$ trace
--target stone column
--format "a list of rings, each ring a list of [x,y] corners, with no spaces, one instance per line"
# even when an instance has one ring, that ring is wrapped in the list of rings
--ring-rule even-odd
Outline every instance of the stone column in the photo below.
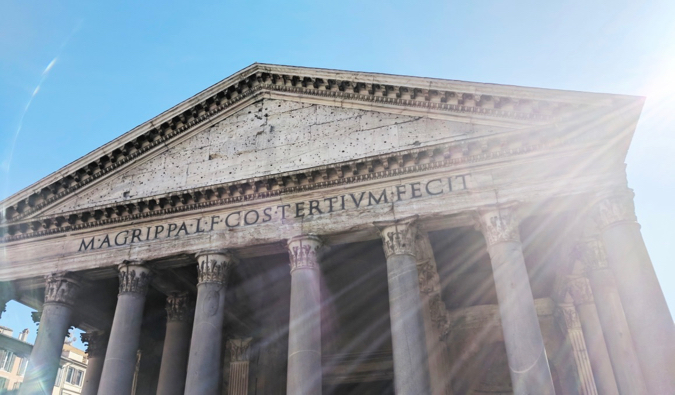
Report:
[[[139,345],[144,306],[147,292],[151,279],[150,269],[143,265],[143,261],[126,261],[118,267],[119,273],[119,293],[99,387],[98,395],[127,395],[131,393],[134,379],[136,357]]]
[[[106,333],[102,331],[93,331],[81,334],[81,341],[87,344],[87,367],[83,385],[81,395],[96,395],[97,393],[103,368],[105,355],[108,342],[108,337]]]
[[[248,395],[249,379],[249,349],[252,338],[247,338],[245,339],[230,339],[227,343],[227,347],[230,353],[230,363],[229,378],[228,395]]]
[[[57,273],[46,277],[45,299],[36,340],[31,353],[25,377],[19,393],[23,395],[51,394],[57,376],[63,345],[69,328],[72,324],[73,308],[81,286],[78,278],[71,273]]]
[[[608,268],[602,247],[597,240],[589,239],[578,243],[577,248],[589,278],[591,287],[596,304],[598,316],[606,343],[608,352],[620,394],[647,394],[647,389],[632,339],[612,272]]]
[[[287,393],[297,395],[320,395],[322,391],[321,330],[321,306],[319,260],[320,239],[314,235],[302,235],[290,239],[288,244],[291,272],[291,291],[288,345]]]
[[[600,394],[619,394],[617,385],[607,348],[588,279],[584,277],[572,278],[568,283],[568,290],[573,300],[579,319],[592,369],[594,374],[595,382],[597,389]]]
[[[574,306],[569,304],[560,304],[555,312],[555,317],[558,324],[562,331],[565,335],[571,349],[576,367],[577,375],[579,382],[579,386],[578,390],[580,395],[597,395],[598,393],[587,351],[587,347],[576,310]]]
[[[531,289],[523,255],[519,231],[519,222],[516,218],[513,208],[499,207],[499,208],[480,210],[479,215],[480,223],[486,242],[491,261],[498,300],[501,322],[514,394],[535,394],[546,395],[555,393]]]
[[[225,293],[231,267],[236,263],[232,254],[226,250],[211,250],[197,253],[198,267],[198,274],[197,297],[192,335],[191,339],[185,391],[185,395],[214,395],[219,394],[219,386],[222,372],[221,365],[221,351],[223,326],[225,310]]]
[[[379,229],[382,239],[386,258],[393,354],[395,391],[397,395],[431,394],[431,390],[426,339],[421,297],[419,287],[416,254],[417,216],[397,220],[376,222],[373,224]]]
[[[184,394],[191,336],[193,307],[191,299],[187,292],[175,292],[167,297],[166,309],[167,315],[166,332],[163,349],[157,391],[157,395],[180,395]]]
[[[600,233],[605,249],[609,266],[614,275],[625,313],[648,389],[651,394],[675,394],[675,326],[643,240],[634,210],[632,190],[627,190],[603,198],[596,206],[596,221],[600,228]]]

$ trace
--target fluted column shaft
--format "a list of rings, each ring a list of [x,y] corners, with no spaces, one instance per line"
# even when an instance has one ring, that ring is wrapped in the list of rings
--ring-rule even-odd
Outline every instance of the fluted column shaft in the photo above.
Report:
[[[288,247],[291,269],[291,292],[289,325],[287,385],[287,393],[297,395],[319,395],[322,391],[321,334],[321,305],[319,260],[321,241],[316,235],[303,235],[292,238],[288,243]]]
[[[598,395],[598,391],[587,350],[587,345],[583,333],[577,312],[573,304],[560,304],[556,310],[555,315],[557,321],[562,330],[565,334],[570,346],[573,355],[579,381],[579,395]]]
[[[619,392],[623,394],[647,394],[647,388],[639,361],[636,352],[631,334],[624,312],[621,299],[618,292],[613,274],[607,266],[607,262],[601,244],[596,240],[590,239],[581,242],[578,246],[590,283],[597,309],[598,318],[600,322]]]
[[[98,392],[99,395],[129,395],[132,390],[136,363],[137,353],[139,346],[144,307],[147,293],[151,278],[150,270],[139,261],[127,261],[119,266],[119,293],[111,330]]]
[[[227,343],[227,347],[230,353],[230,363],[228,387],[228,395],[248,395],[249,383],[249,351],[252,338],[237,339],[230,339]]]
[[[31,353],[25,377],[19,393],[25,395],[51,394],[53,389],[59,367],[62,350],[65,338],[72,323],[73,307],[80,288],[80,283],[74,275],[66,273],[57,273],[47,277],[45,293],[45,299],[36,341]]]
[[[101,331],[91,331],[93,332],[82,333],[81,338],[83,343],[87,343],[87,367],[83,385],[81,395],[97,395],[104,363],[106,350],[108,342],[108,338],[107,334]]]
[[[518,395],[525,394],[553,395],[555,393],[546,353],[523,255],[519,232],[519,223],[512,208],[501,207],[479,211],[480,222],[491,260],[498,301],[502,327],[514,394]]]
[[[235,260],[231,253],[225,250],[203,251],[197,254],[199,278],[194,320],[189,353],[185,391],[185,395],[215,395],[219,393],[222,372],[221,355],[222,337],[225,308],[225,293],[231,267],[235,264]]]
[[[586,346],[598,393],[605,395],[619,394],[616,380],[607,348],[588,279],[584,277],[579,277],[570,280],[568,284],[568,289],[572,297],[578,315]]]
[[[394,382],[397,395],[431,394],[431,389],[422,302],[420,294],[416,255],[416,243],[417,229],[416,216],[399,220],[376,222],[375,225],[379,230],[382,237],[387,266],[389,299],[394,369]]]
[[[649,392],[653,394],[675,394],[675,326],[649,256],[635,215],[632,191],[625,191],[603,198],[596,206],[596,218],[607,256],[608,264],[614,275],[627,320]]]
[[[166,308],[167,314],[166,333],[164,343],[157,390],[157,395],[180,395],[184,394],[191,337],[193,308],[191,300],[187,292],[176,292],[168,296]]]

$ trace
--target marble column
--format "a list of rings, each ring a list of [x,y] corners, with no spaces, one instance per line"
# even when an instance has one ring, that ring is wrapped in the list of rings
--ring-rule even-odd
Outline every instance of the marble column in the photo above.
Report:
[[[578,315],[574,305],[568,304],[559,304],[554,314],[559,326],[565,335],[571,349],[576,368],[579,385],[578,391],[580,395],[596,395],[599,393],[597,388],[587,350],[587,345],[585,341]]]
[[[395,391],[397,395],[431,394],[431,389],[422,301],[420,294],[416,254],[417,216],[397,220],[376,222],[373,224],[379,229],[382,239],[386,258],[393,354]]]
[[[32,350],[24,380],[19,393],[25,395],[51,394],[56,379],[65,338],[72,323],[73,311],[81,285],[78,277],[71,273],[57,273],[48,276],[46,280],[45,299],[36,340]]]
[[[572,298],[576,311],[578,315],[595,381],[597,387],[598,393],[610,395],[615,394],[619,394],[619,392],[604,337],[591,290],[589,280],[585,277],[577,277],[569,280],[567,287],[568,291]]]
[[[99,386],[98,395],[128,395],[132,392],[137,354],[139,344],[146,296],[151,279],[151,273],[149,268],[143,265],[143,261],[126,261],[118,266],[119,276],[119,293],[109,340]]]
[[[490,257],[498,300],[501,322],[513,388],[515,395],[528,394],[553,395],[555,391],[543,341],[521,245],[519,230],[519,222],[512,206],[480,210],[479,215],[480,223]]]
[[[82,333],[81,338],[82,342],[87,344],[87,368],[82,389],[81,395],[95,395],[97,394],[103,367],[108,340],[107,332],[99,331],[89,331],[91,332]]]
[[[180,395],[184,394],[191,337],[193,313],[192,301],[187,292],[175,292],[167,297],[166,311],[167,315],[166,332],[163,349],[158,382],[157,395]]]
[[[625,190],[603,197],[596,206],[595,217],[598,225],[610,268],[614,274],[626,317],[649,392],[653,394],[675,394],[675,326],[643,240],[634,210],[632,190]]]
[[[290,239],[288,244],[291,272],[291,292],[288,343],[287,393],[297,395],[319,395],[322,391],[321,331],[321,305],[319,260],[321,241],[316,235],[302,235]]]
[[[646,394],[647,390],[645,382],[633,343],[631,335],[622,306],[622,302],[618,293],[614,277],[608,266],[602,247],[598,240],[588,239],[578,243],[577,248],[589,279],[592,291],[597,308],[597,312],[618,388],[620,394]]]
[[[185,391],[185,395],[214,395],[219,394],[222,370],[221,363],[221,352],[225,306],[225,292],[231,268],[236,262],[234,256],[226,250],[211,250],[197,253],[198,271],[197,299],[189,355]]]
[[[247,395],[249,386],[249,351],[252,338],[247,338],[243,339],[232,339],[228,340],[227,345],[230,355],[230,363],[228,387],[228,395]]]

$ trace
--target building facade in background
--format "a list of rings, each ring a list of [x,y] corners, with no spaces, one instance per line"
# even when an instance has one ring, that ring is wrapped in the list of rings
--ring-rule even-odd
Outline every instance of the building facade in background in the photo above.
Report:
[[[17,393],[23,382],[33,345],[27,342],[28,329],[24,329],[17,338],[13,338],[13,330],[5,327],[0,327],[0,393],[12,394]],[[71,395],[80,394],[84,381],[84,377],[87,367],[87,358],[85,353],[66,342],[63,346],[56,379],[51,394],[56,395]]]
[[[454,394],[675,394],[675,328],[641,236],[623,163],[643,105],[643,98],[377,74],[255,64],[222,81],[2,201],[0,272],[4,300],[14,299],[39,310],[43,320],[20,393],[33,394],[58,382],[63,340],[71,324],[84,330],[89,349],[82,394]]]

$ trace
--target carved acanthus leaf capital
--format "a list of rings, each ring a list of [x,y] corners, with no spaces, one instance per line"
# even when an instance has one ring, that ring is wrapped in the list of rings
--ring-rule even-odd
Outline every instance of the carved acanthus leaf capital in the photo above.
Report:
[[[582,240],[576,244],[573,252],[575,258],[580,260],[583,265],[585,271],[589,272],[594,270],[603,269],[608,267],[604,248],[600,240],[596,238]]]
[[[121,295],[127,293],[135,293],[143,295],[147,294],[148,288],[152,279],[152,275],[150,269],[144,265],[144,261],[126,261],[118,266],[119,274],[119,294]]]
[[[567,289],[573,300],[575,305],[581,305],[585,304],[594,303],[594,299],[589,280],[585,277],[577,277],[569,280],[567,285]]]
[[[417,220],[419,216],[414,216],[391,221],[381,221],[373,223],[378,229],[382,238],[385,255],[388,258],[395,255],[407,255],[416,256]]]
[[[86,343],[87,347],[86,352],[89,358],[104,356],[107,348],[108,342],[108,335],[103,331],[89,331],[91,332],[81,333],[80,336],[83,343]]]
[[[46,277],[45,299],[45,303],[61,303],[71,305],[73,305],[79,293],[81,287],[81,283],[78,277],[71,273],[62,272],[51,274]]]
[[[288,248],[290,263],[291,273],[296,270],[301,269],[314,269],[318,268],[318,262],[319,250],[322,244],[321,239],[315,235],[304,235],[300,236],[297,236],[289,240],[287,248]]]
[[[166,310],[167,314],[167,321],[170,322],[176,321],[187,322],[191,320],[193,312],[192,300],[188,292],[172,292],[167,298]]]
[[[226,250],[211,250],[201,252],[196,255],[198,262],[198,283],[214,283],[227,284],[232,267],[237,263],[237,261],[233,254]]]
[[[566,333],[571,330],[577,329],[581,329],[581,325],[579,319],[576,309],[573,305],[563,305],[559,305],[554,314],[556,321],[563,332]]]
[[[231,362],[244,362],[249,361],[249,351],[252,338],[245,338],[243,339],[231,339],[227,341],[227,346],[230,353],[230,358]]]
[[[515,207],[499,207],[496,208],[480,210],[478,213],[478,218],[481,230],[485,238],[488,247],[503,242],[520,242],[519,223],[519,219],[516,214]]]
[[[637,219],[633,200],[634,194],[631,189],[607,196],[601,199],[594,208],[593,217],[600,229],[603,229],[614,224],[625,222],[636,223]]]

